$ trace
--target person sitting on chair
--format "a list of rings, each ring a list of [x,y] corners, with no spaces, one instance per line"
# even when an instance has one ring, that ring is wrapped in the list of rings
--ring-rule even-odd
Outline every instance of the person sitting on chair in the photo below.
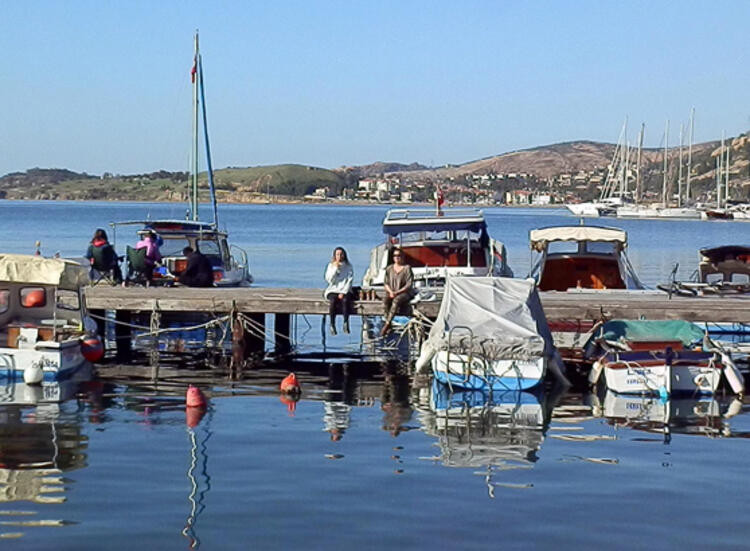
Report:
[[[149,231],[143,235],[141,240],[136,244],[135,248],[136,250],[146,248],[145,261],[147,269],[144,273],[149,284],[152,280],[153,276],[153,270],[157,262],[161,261],[162,257],[160,252],[156,234],[152,231]]]
[[[384,286],[385,294],[383,301],[385,314],[384,322],[381,332],[381,336],[385,336],[390,330],[392,319],[398,313],[402,306],[408,302],[412,296],[413,273],[410,266],[405,263],[402,250],[395,248],[392,254],[393,263],[386,267]]]
[[[177,281],[182,284],[193,287],[213,287],[213,267],[209,259],[199,251],[195,250],[188,246],[183,249],[183,253],[187,258],[187,266],[183,272],[178,276]]]
[[[108,238],[104,229],[99,228],[95,232],[93,237],[84,256],[88,259],[92,268],[106,276],[106,272],[111,272],[114,282],[118,284],[122,282],[122,274],[119,266],[118,257],[112,245],[108,242]]]

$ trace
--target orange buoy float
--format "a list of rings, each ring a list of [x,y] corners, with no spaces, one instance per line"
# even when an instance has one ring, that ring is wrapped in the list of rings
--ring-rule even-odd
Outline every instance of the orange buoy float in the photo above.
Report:
[[[297,395],[301,394],[301,388],[296,377],[295,373],[290,373],[281,381],[280,386],[280,391],[285,394],[292,395]]]
[[[80,344],[83,357],[90,362],[96,362],[102,359],[104,355],[104,349],[103,344],[100,338],[96,336],[91,336],[83,339]]]
[[[206,399],[204,394],[199,388],[189,384],[186,394],[186,407],[202,408],[206,408]]]

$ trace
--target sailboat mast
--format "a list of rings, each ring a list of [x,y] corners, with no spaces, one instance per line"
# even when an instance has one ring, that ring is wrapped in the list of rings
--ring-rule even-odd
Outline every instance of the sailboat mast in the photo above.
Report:
[[[722,171],[723,155],[723,151],[716,158],[716,206],[717,210],[721,208],[721,187]]]
[[[686,201],[690,201],[691,191],[691,174],[692,166],[691,168],[692,158],[692,146],[694,138],[694,120],[695,110],[694,106],[691,110],[690,125],[690,131],[689,136],[687,169],[686,186],[686,194],[685,192]]]
[[[661,200],[665,207],[668,206],[667,203],[667,145],[669,142],[669,119],[667,119],[667,125],[664,131],[664,173],[661,186]]]
[[[198,220],[198,144],[198,84],[199,73],[197,75],[199,58],[199,42],[198,33],[196,30],[194,46],[195,50],[194,55],[194,64],[192,72],[193,94],[192,140],[192,178],[190,211],[191,209],[191,218],[194,222]]]
[[[679,141],[679,157],[678,180],[678,197],[677,206],[680,207],[682,206],[682,187],[683,165],[683,126],[682,122],[680,126]]]
[[[636,204],[639,203],[641,191],[641,170],[642,148],[645,130],[645,123],[642,123],[639,138],[639,143],[638,147],[637,156],[636,179],[635,200]]]
[[[730,152],[731,148],[728,144],[732,142],[729,139],[729,143],[727,144],[725,173],[726,177],[725,182],[725,187],[724,200],[725,208],[728,207],[729,191],[729,179],[730,173],[729,175],[730,165]]]

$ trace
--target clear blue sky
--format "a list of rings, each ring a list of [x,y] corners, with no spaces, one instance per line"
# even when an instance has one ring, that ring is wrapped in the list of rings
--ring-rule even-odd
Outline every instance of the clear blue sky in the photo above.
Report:
[[[213,157],[215,168],[295,162],[331,168],[379,161],[416,162],[433,165],[464,162],[517,149],[579,139],[615,142],[625,116],[629,116],[632,142],[641,122],[646,122],[646,146],[662,145],[665,120],[670,119],[673,145],[681,122],[687,123],[691,106],[696,108],[695,138],[698,143],[750,129],[750,75],[747,49],[750,42],[750,3],[746,1],[498,1],[380,0],[376,2],[340,1],[227,1],[3,0],[0,18],[0,174],[36,167],[123,173],[187,169],[190,137],[190,73],[194,29],[200,29]]]

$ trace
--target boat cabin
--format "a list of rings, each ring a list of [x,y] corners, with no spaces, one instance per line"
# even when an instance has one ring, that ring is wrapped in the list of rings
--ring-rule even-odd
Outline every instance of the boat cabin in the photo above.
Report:
[[[531,248],[541,256],[529,275],[536,280],[540,291],[566,291],[570,289],[640,289],[644,288],[631,266],[624,252],[627,245],[627,233],[621,229],[594,226],[560,226],[531,230],[530,235]]]
[[[507,264],[504,245],[490,238],[482,211],[477,209],[453,209],[437,211],[430,209],[392,209],[387,212],[383,221],[383,230],[386,242],[372,250],[370,267],[364,279],[364,286],[382,285],[386,266],[392,263],[392,251],[397,248],[402,251],[405,263],[411,266],[417,283],[421,285],[442,284],[447,275],[472,276],[501,275],[509,277],[513,274]]]
[[[700,249],[699,275],[701,283],[712,283],[742,284],[746,285],[750,283],[750,247],[731,245],[704,249]]]

